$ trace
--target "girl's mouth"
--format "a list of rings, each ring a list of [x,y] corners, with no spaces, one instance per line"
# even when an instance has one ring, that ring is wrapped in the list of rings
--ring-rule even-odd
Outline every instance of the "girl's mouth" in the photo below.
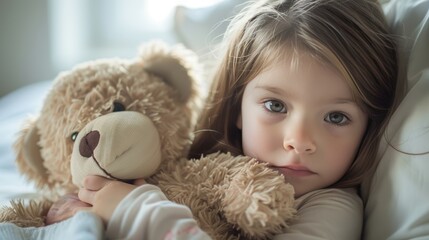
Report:
[[[315,174],[317,173],[313,172],[307,168],[302,166],[292,165],[288,166],[284,166],[280,167],[276,166],[271,166],[272,168],[276,170],[282,174],[286,176],[290,176],[303,177],[310,176]]]

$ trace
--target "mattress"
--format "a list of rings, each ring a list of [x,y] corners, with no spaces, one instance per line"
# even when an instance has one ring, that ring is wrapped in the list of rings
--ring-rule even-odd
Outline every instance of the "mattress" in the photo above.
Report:
[[[0,184],[0,205],[7,204],[11,198],[26,198],[33,197],[36,193],[34,185],[27,181],[19,172],[15,163],[15,153],[13,149],[14,140],[16,140],[23,123],[26,118],[32,115],[36,115],[40,110],[44,98],[52,83],[51,81],[43,81],[23,87],[0,98]]]

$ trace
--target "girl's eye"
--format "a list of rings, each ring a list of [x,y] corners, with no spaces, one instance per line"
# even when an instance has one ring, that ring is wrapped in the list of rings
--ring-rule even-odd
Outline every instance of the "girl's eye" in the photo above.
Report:
[[[286,112],[286,108],[285,108],[284,104],[279,101],[275,100],[269,100],[264,102],[264,106],[268,111],[276,113],[284,113]]]
[[[125,111],[125,107],[122,103],[115,101],[114,103],[113,101],[112,111],[114,112]]]
[[[325,121],[328,121],[326,122],[331,123],[337,125],[344,125],[348,123],[349,121],[348,117],[341,113],[337,112],[332,112],[334,113],[330,113],[325,117]]]
[[[73,142],[75,141],[77,137],[79,132],[74,132],[70,135],[72,136],[70,137]]]

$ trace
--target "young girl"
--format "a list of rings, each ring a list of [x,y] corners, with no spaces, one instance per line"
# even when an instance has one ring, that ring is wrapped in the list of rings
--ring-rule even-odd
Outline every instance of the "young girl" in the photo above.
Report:
[[[216,72],[206,107],[201,117],[196,137],[189,155],[196,158],[219,151],[229,151],[236,155],[244,154],[265,162],[284,175],[286,181],[294,186],[296,194],[297,219],[277,238],[296,239],[360,239],[363,207],[356,188],[366,176],[372,172],[376,166],[375,157],[378,145],[394,102],[397,70],[395,44],[387,32],[386,24],[379,3],[375,0],[267,0],[257,2],[244,10],[231,23],[226,40],[226,51]],[[95,176],[91,176],[85,179],[85,188],[79,192],[79,199],[92,205],[91,210],[101,216],[107,224],[107,233],[109,238],[143,239],[202,239],[209,238],[197,225],[188,207],[169,202],[157,186],[146,184],[138,186],[110,180]]]

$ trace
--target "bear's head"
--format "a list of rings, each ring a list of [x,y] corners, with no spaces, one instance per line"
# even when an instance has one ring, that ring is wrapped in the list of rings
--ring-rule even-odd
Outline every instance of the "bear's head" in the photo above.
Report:
[[[45,189],[52,193],[52,199],[67,192],[74,192],[82,183],[83,177],[90,173],[125,181],[151,176],[163,162],[173,161],[186,155],[192,136],[192,132],[199,105],[196,62],[196,58],[193,53],[179,46],[170,48],[160,43],[153,43],[142,46],[138,57],[130,60],[122,59],[102,59],[78,65],[70,71],[59,74],[45,100],[39,116],[28,121],[15,145],[18,166],[21,172],[37,185],[38,189]]]

